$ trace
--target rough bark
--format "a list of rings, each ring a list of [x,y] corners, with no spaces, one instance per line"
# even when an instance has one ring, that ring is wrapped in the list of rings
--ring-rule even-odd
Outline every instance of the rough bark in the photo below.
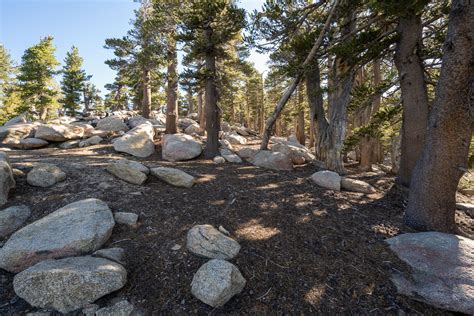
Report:
[[[201,89],[199,89],[197,98],[198,100],[198,115],[200,127],[203,132],[205,129],[205,109],[203,93]]]
[[[372,164],[379,162],[380,158],[380,153],[381,145],[379,139],[371,135],[367,135],[361,139],[359,144],[361,157],[360,158],[360,169],[367,171],[372,171]],[[360,121],[361,125],[365,125],[370,123],[371,117],[380,110],[381,98],[381,94],[374,94],[372,98],[371,104],[363,111],[362,116]],[[381,83],[382,79],[380,65],[380,60],[375,60],[373,64],[373,86],[378,87]]]
[[[213,29],[209,26],[207,26],[204,31],[204,35],[207,46],[205,61],[206,74],[205,81],[205,114],[207,138],[204,154],[204,158],[212,158],[219,154],[219,145],[218,136],[220,129],[220,115],[218,105],[218,97],[216,85],[216,59],[214,49],[214,45],[212,41]]]
[[[149,69],[145,69],[144,71],[143,69],[142,80],[143,95],[142,100],[142,116],[145,118],[150,118],[151,108],[151,74]]]
[[[428,122],[428,115],[429,111],[427,93],[423,69],[423,64],[420,56],[421,50],[422,28],[421,16],[414,13],[410,16],[401,17],[397,29],[400,38],[397,44],[395,55],[395,63],[399,73],[400,86],[402,94],[403,115],[401,147],[401,157],[399,173],[397,181],[400,185],[409,186],[413,169],[422,151],[425,139]]]
[[[473,131],[474,117],[474,6],[467,1],[453,0],[449,20],[447,37],[445,41],[440,77],[436,89],[436,94],[429,120],[428,131],[422,154],[413,171],[408,204],[404,218],[407,225],[419,230],[433,230],[447,232],[453,231],[455,224],[455,197],[459,180],[468,164],[468,152]]]
[[[173,134],[177,133],[178,111],[178,107],[177,92],[178,88],[177,61],[176,41],[174,37],[175,35],[173,31],[168,35],[167,46],[167,100],[166,123],[166,134]]]
[[[194,113],[194,101],[193,96],[192,89],[187,89],[186,94],[187,99],[188,103],[188,114],[193,113]]]
[[[296,132],[296,137],[298,141],[301,145],[305,145],[306,138],[305,133],[305,126],[304,105],[304,88],[302,84],[301,84],[298,91],[298,106],[299,110],[297,116],[295,134]]]

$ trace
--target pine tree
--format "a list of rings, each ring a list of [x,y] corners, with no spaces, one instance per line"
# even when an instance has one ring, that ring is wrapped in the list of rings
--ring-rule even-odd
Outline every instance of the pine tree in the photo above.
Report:
[[[64,65],[62,70],[63,76],[61,83],[61,87],[63,94],[61,102],[68,115],[74,116],[79,109],[81,104],[81,99],[87,78],[85,71],[81,69],[83,60],[79,55],[78,48],[73,46],[69,52],[68,51],[64,60]]]
[[[27,49],[22,57],[22,63],[19,68],[19,74],[17,78],[19,82],[19,89],[22,103],[28,107],[28,111],[35,112],[39,115],[40,119],[44,120],[49,116],[54,115],[54,110],[58,109],[58,88],[53,76],[57,73],[56,68],[59,64],[54,55],[55,49],[53,45],[53,37],[49,36],[40,40],[38,44]]]
[[[18,92],[16,88],[15,77],[14,79],[15,72],[15,68],[10,56],[10,55],[4,46],[0,43],[0,124],[3,124],[11,118],[21,113],[20,101]]]
[[[237,7],[233,1],[227,0],[203,0],[188,3],[182,15],[182,30],[180,38],[183,40],[188,49],[188,59],[200,59],[204,60],[204,66],[202,75],[204,79],[205,93],[205,104],[207,141],[204,154],[206,158],[212,158],[217,155],[219,146],[218,135],[220,128],[220,112],[218,104],[219,98],[217,87],[217,59],[225,54],[224,46],[237,36],[245,25],[245,11]]]

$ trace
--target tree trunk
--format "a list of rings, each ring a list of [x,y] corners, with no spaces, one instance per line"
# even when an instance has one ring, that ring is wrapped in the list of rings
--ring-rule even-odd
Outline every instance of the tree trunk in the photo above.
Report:
[[[178,77],[176,69],[177,67],[177,57],[175,35],[172,31],[171,34],[168,34],[167,53],[167,100],[166,123],[166,134],[173,134],[177,133],[178,111],[177,93],[178,87]]]
[[[192,89],[188,88],[186,94],[187,92],[188,109],[188,114],[194,113],[194,103]]]
[[[308,70],[305,76],[306,90],[311,116],[311,120],[315,123],[313,123],[315,131],[315,153],[317,160],[324,161],[326,156],[325,149],[323,145],[327,137],[327,133],[329,128],[329,123],[326,117],[324,108],[323,93],[321,87],[320,71],[318,62],[316,60]]]
[[[306,139],[305,132],[305,126],[304,105],[304,96],[303,92],[304,88],[302,84],[301,83],[298,92],[298,106],[299,112],[298,110],[296,129],[295,134],[296,132],[296,137],[299,143],[304,146],[305,144]]]
[[[380,160],[380,143],[379,139],[371,135],[368,135],[363,138],[359,144],[361,156],[360,159],[360,169],[367,171],[372,171],[372,165]],[[373,115],[379,111],[381,102],[381,93],[373,95],[371,104],[368,109],[364,109],[364,113],[362,113],[363,116],[360,123],[363,125],[369,124]],[[380,60],[375,60],[373,64],[373,85],[377,90],[380,85],[382,80],[380,65]]]
[[[84,105],[84,109],[85,111],[89,111],[90,109],[89,110],[90,105],[90,101],[87,95],[87,92],[85,88],[83,90]]]
[[[421,154],[425,140],[429,114],[427,92],[423,70],[422,60],[420,56],[421,52],[422,28],[421,16],[413,14],[411,16],[401,17],[398,26],[397,31],[400,37],[396,50],[395,57],[395,63],[399,73],[400,86],[402,95],[403,114],[401,148],[401,157],[399,173],[397,181],[400,185],[409,186],[413,169],[417,161]]]
[[[474,6],[467,1],[453,0],[448,25],[448,31],[444,46],[441,71],[436,90],[436,94],[429,120],[428,132],[422,154],[413,171],[408,204],[404,218],[407,225],[419,230],[433,230],[447,232],[453,231],[455,224],[455,197],[459,180],[468,164],[468,153],[474,125],[474,19]]]
[[[203,132],[205,129],[205,107],[203,97],[203,93],[201,89],[199,89],[197,98],[198,100],[198,115],[200,127],[200,128]]]
[[[390,153],[391,161],[391,173],[394,174],[398,174],[399,170],[400,163],[400,159],[401,135],[400,133],[393,137],[391,141],[391,155]]]
[[[143,72],[142,85],[143,89],[142,108],[142,116],[145,118],[150,118],[151,108],[151,83],[150,85],[151,75],[150,70],[146,69]]]
[[[216,65],[215,48],[213,42],[212,43],[213,29],[209,26],[207,26],[204,31],[204,36],[207,47],[205,59],[206,74],[205,81],[205,101],[206,99],[205,110],[207,139],[205,148],[204,157],[210,159],[214,158],[219,152],[219,145],[218,136],[220,128],[220,115],[218,105],[218,98],[216,86]]]

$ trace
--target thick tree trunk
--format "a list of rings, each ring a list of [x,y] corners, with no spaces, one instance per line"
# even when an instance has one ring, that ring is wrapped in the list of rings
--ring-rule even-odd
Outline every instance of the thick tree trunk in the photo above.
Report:
[[[430,115],[426,141],[422,154],[413,171],[408,204],[405,215],[406,224],[416,229],[449,232],[453,231],[455,224],[455,197],[459,180],[468,164],[468,152],[473,131],[474,117],[474,5],[468,1],[453,0],[449,20],[447,37],[445,41],[440,76],[436,89],[436,95]]]
[[[207,139],[204,154],[205,158],[212,158],[219,154],[219,145],[218,136],[220,129],[220,115],[218,105],[218,96],[216,86],[216,59],[214,49],[214,45],[212,41],[213,30],[209,25],[204,31],[204,35],[207,48],[205,59],[206,74],[205,83],[205,101],[206,99],[205,110]]]
[[[371,136],[365,136],[359,143],[361,157],[360,158],[360,169],[367,171],[372,171],[372,164],[379,162],[380,158],[380,151],[381,147],[379,139],[375,137]],[[373,95],[371,104],[368,109],[364,109],[364,113],[362,113],[362,117],[360,121],[361,125],[365,125],[370,123],[372,116],[379,111],[381,102],[381,93]],[[375,60],[373,64],[373,86],[377,88],[381,83],[382,79],[380,65],[380,60]]]
[[[168,35],[167,52],[167,100],[166,123],[166,134],[173,134],[177,133],[178,111],[178,106],[177,93],[178,87],[177,62],[176,42],[174,37],[175,35],[173,31]]]
[[[85,111],[89,111],[90,109],[90,101],[87,95],[86,89],[83,89],[84,108]]]
[[[151,108],[151,75],[150,70],[146,69],[143,72],[142,85],[143,89],[142,106],[142,116],[145,118],[150,118]]]
[[[315,127],[315,154],[317,159],[324,162],[326,155],[325,144],[329,127],[329,123],[326,117],[324,108],[323,93],[321,87],[320,70],[318,62],[316,60],[305,74],[306,90],[312,120]]]
[[[299,109],[297,117],[296,132],[296,137],[298,141],[301,145],[305,145],[306,138],[305,133],[305,126],[304,105],[304,88],[302,84],[301,83],[298,92],[298,107]]]
[[[420,155],[424,145],[428,121],[428,115],[429,111],[426,86],[424,77],[422,60],[420,56],[421,50],[422,28],[421,15],[413,15],[400,18],[397,30],[400,37],[396,50],[395,57],[395,63],[399,73],[400,86],[402,94],[403,115],[401,149],[401,157],[399,173],[397,181],[400,185],[409,186],[413,169]]]

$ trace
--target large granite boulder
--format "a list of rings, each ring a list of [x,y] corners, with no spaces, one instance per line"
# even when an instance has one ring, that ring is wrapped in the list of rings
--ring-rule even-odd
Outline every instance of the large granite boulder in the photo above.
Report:
[[[297,143],[290,142],[286,141],[287,142],[281,142],[274,144],[270,149],[275,152],[280,152],[290,157],[294,165],[301,165],[313,161],[316,157],[306,147]]]
[[[52,186],[57,183],[66,180],[66,174],[58,167],[52,164],[41,163],[33,168],[27,175],[27,183],[33,186],[42,187],[48,187]]]
[[[67,140],[78,139],[82,138],[84,135],[84,128],[80,126],[76,125],[66,124],[61,125],[57,124],[45,124],[39,126],[36,130],[35,134],[35,138],[43,139],[43,140],[55,142],[63,142]]]
[[[6,152],[0,151],[0,206],[5,204],[8,198],[8,194],[11,189],[15,187],[15,182],[9,158]]]
[[[153,141],[154,133],[153,126],[149,123],[143,123],[134,128],[121,137],[115,140],[113,144],[115,150],[119,152],[124,152],[134,156],[143,158],[152,155],[155,151],[155,145]]]
[[[260,151],[250,159],[250,162],[256,166],[268,169],[277,170],[293,170],[293,165],[291,159],[286,155],[280,152],[275,152],[263,150]]]
[[[404,234],[387,239],[390,249],[396,253],[398,257],[410,266],[411,270],[410,276],[395,271],[392,276],[392,280],[396,286],[399,293],[410,297],[415,300],[421,301],[439,308],[467,314],[474,314],[474,241],[465,237],[437,232],[421,232]]]
[[[17,143],[22,139],[30,137],[34,135],[37,125],[29,123],[21,123],[19,124],[15,124],[6,126],[0,126],[0,143],[2,144],[11,145]]]
[[[27,206],[23,205],[13,206],[6,209],[0,211],[0,238],[6,237],[15,231],[24,224],[31,214],[31,210]]]
[[[321,171],[314,173],[311,177],[311,179],[318,185],[324,188],[332,190],[340,191],[341,187],[341,176],[337,173],[332,171],[326,170],[322,171]]]
[[[189,188],[193,186],[195,182],[195,178],[183,171],[178,169],[166,167],[151,168],[151,174],[168,183],[174,186],[181,187]]]
[[[117,164],[122,164],[126,165],[143,173],[146,175],[150,174],[150,171],[148,167],[137,161],[125,159],[120,159],[113,162]]]
[[[214,259],[201,266],[194,276],[191,285],[191,291],[194,296],[203,302],[213,307],[221,307],[233,297],[241,292],[245,286],[246,281],[236,266],[224,260]]]
[[[98,250],[109,238],[115,224],[112,213],[106,203],[100,200],[91,198],[69,204],[42,218],[26,226],[14,233],[0,250],[0,268],[16,273],[21,271],[43,260],[54,258],[82,255]]]
[[[163,136],[162,147],[162,155],[163,159],[170,161],[180,161],[189,160],[195,158],[201,154],[202,150],[201,144],[192,137],[188,135],[182,134],[167,134]]]
[[[187,249],[194,254],[203,257],[215,259],[224,259],[226,260],[234,258],[239,252],[241,247],[238,242],[222,233],[210,225],[196,225],[188,231],[187,238]]]
[[[14,277],[13,285],[15,293],[34,307],[53,309],[62,313],[68,313],[82,308],[92,303],[103,296],[120,289],[125,285],[127,278],[127,273],[124,267],[117,263],[103,258],[86,256],[82,257],[74,257],[55,260],[45,260],[21,272]]]
[[[118,116],[109,116],[99,120],[96,127],[97,129],[109,132],[114,132],[127,131],[129,130],[122,117]]]
[[[228,141],[232,144],[240,145],[244,145],[247,143],[247,139],[244,137],[234,132],[224,132],[223,134],[223,138]]]

